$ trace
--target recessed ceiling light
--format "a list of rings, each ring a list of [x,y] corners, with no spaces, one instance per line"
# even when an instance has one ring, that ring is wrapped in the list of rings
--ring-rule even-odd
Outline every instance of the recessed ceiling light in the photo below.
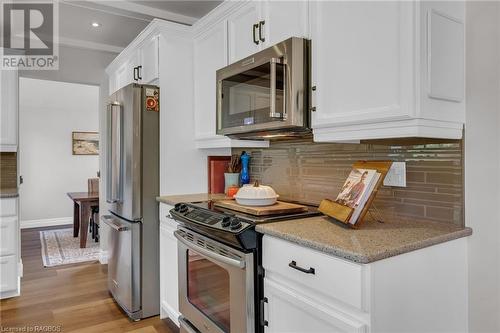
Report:
[[[94,27],[100,27],[101,24],[97,22],[92,22],[91,26],[92,25]]]

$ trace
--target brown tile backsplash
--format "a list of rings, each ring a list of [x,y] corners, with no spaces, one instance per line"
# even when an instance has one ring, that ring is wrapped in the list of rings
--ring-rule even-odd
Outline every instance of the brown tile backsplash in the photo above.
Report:
[[[407,169],[407,188],[383,187],[378,193],[375,204],[382,214],[390,214],[396,217],[427,220],[463,225],[463,153],[461,141],[451,141],[416,144],[406,141],[401,144],[387,142],[383,144],[354,144],[314,143],[309,140],[273,141],[269,148],[250,148],[245,150],[251,154],[250,170],[251,180],[259,180],[262,184],[271,185],[280,195],[282,199],[318,204],[323,198],[335,198],[349,173],[354,162],[360,160],[382,160],[405,161]],[[244,149],[233,149],[233,153],[241,153]]]
[[[17,187],[17,157],[16,153],[2,152],[0,155],[0,189],[8,189]]]

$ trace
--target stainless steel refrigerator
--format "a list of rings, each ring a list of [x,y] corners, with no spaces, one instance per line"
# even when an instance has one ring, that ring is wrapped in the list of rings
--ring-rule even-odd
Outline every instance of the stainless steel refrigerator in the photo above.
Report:
[[[109,205],[109,212],[102,217],[102,221],[109,226],[108,251],[108,288],[116,301],[132,320],[137,320],[159,314],[159,225],[157,197],[159,193],[159,87],[148,85],[129,84],[112,95],[107,106],[107,145],[105,154],[107,159],[106,186],[106,200]]]

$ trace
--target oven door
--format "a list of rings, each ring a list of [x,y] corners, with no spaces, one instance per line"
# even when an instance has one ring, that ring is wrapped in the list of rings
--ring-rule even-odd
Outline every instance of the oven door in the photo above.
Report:
[[[203,333],[210,332],[248,332],[254,333],[255,327],[254,272],[254,262],[253,253],[244,253],[186,229],[180,227],[174,234],[178,240],[179,272],[179,304],[181,315],[198,330]]]

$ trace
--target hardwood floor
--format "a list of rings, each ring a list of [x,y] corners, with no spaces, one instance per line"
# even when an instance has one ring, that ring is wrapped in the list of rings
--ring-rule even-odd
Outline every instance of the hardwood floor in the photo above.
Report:
[[[41,247],[39,235],[41,229],[25,229],[21,231],[22,244],[21,249],[24,268],[24,276],[21,280],[21,296],[0,301],[0,331],[22,332],[107,332],[178,333],[178,328],[169,320],[160,320],[158,316],[135,322],[130,321],[115,302],[108,292],[106,282],[107,265],[102,265],[98,263],[85,263],[48,268],[44,268],[41,257]],[[56,229],[62,226],[44,229]],[[39,326],[49,326],[44,328]]]

